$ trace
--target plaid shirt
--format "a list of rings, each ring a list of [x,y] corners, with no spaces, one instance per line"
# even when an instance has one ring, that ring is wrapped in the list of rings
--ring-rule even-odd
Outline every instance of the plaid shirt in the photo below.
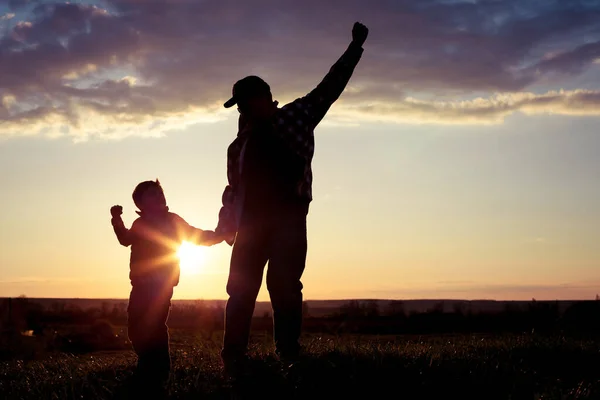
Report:
[[[304,160],[304,175],[302,180],[297,183],[296,190],[298,196],[308,202],[312,201],[312,183],[313,177],[311,164],[314,153],[314,130],[326,114],[332,105],[341,95],[350,79],[363,53],[363,48],[352,43],[345,52],[333,66],[318,86],[305,96],[277,109],[273,117],[272,122],[275,134],[295,153]],[[226,235],[236,234],[243,205],[243,192],[241,178],[241,166],[243,162],[244,150],[249,129],[244,124],[240,115],[238,136],[229,146],[227,154],[227,171],[228,183],[222,195],[222,207],[219,213],[219,222],[215,232]]]

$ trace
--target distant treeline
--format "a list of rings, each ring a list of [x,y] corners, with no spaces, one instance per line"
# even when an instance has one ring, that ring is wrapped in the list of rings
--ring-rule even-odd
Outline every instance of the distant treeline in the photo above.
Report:
[[[475,311],[463,303],[456,303],[450,308],[444,301],[433,305],[430,309],[420,312],[414,311],[406,312],[403,301],[390,301],[383,306],[377,301],[348,301],[327,315],[312,316],[308,302],[304,304],[304,329],[306,333],[333,335],[356,334],[364,335],[443,334],[482,334],[525,333],[587,337],[600,337],[600,300],[575,302],[562,311],[558,302],[537,301],[515,304],[507,303],[501,311]],[[0,300],[0,360],[13,359],[38,359],[54,352],[73,353],[84,353],[102,350],[119,350],[132,348],[127,338],[127,302],[116,303],[102,302],[99,306],[85,309],[70,303],[57,301],[44,306],[23,296],[18,298]],[[193,303],[175,304],[172,308],[169,321],[170,328],[190,330],[213,340],[220,340],[224,323],[224,310],[222,305],[209,302],[198,301]],[[253,333],[269,335],[272,331],[272,321],[270,312],[266,312],[261,316],[254,316],[252,323]]]
[[[540,301],[533,300],[520,306],[506,304],[503,310],[494,312],[474,311],[459,302],[450,312],[442,301],[423,312],[406,312],[402,301],[390,301],[384,308],[376,301],[349,301],[326,316],[312,317],[308,304],[304,303],[304,330],[308,332],[378,334],[498,333],[536,331],[540,333],[589,334],[600,334],[600,300],[576,302],[561,313],[558,302]],[[0,328],[27,331],[38,334],[58,326],[90,326],[99,321],[103,321],[117,327],[124,327],[127,322],[127,303],[101,303],[99,307],[83,309],[67,302],[57,302],[45,307],[24,297],[5,300],[0,305]],[[195,329],[211,333],[223,329],[224,307],[198,301],[193,303],[173,306],[169,318],[169,327],[176,329]],[[253,317],[253,330],[272,331],[271,313],[266,312],[263,316]]]
[[[502,311],[491,312],[487,311],[473,311],[459,304],[451,311],[446,311],[442,301],[425,312],[405,312],[401,301],[391,301],[386,309],[381,310],[375,302],[366,302],[350,301],[335,314],[323,319],[306,319],[305,329],[309,331],[326,331],[328,327],[344,333],[377,334],[420,334],[487,333],[491,334],[533,332],[553,334],[558,333],[570,335],[600,335],[600,300],[576,302],[561,313],[558,302],[539,302],[534,299],[524,306],[507,304]]]

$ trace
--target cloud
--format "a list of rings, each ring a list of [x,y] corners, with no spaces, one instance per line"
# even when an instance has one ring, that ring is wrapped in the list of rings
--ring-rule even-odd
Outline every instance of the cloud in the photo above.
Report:
[[[535,244],[540,245],[545,244],[549,241],[544,237],[539,236],[537,237],[529,237],[523,240],[524,243],[529,244]]]
[[[372,29],[362,59],[348,89],[330,115],[339,123],[374,119],[394,122],[475,123],[498,123],[511,113],[577,115],[597,115],[598,93],[590,90],[554,91],[538,94],[529,88],[539,85],[561,87],[569,78],[595,66],[600,56],[600,5],[592,2],[532,1],[509,0],[501,2],[486,0],[475,2],[432,0],[407,1],[309,0],[303,2],[264,0],[249,2],[229,0],[196,2],[189,0],[111,0],[79,2],[10,0],[9,7],[18,14],[0,39],[0,136],[30,135],[69,136],[81,141],[90,138],[118,138],[129,135],[157,136],[198,122],[223,118],[222,102],[228,97],[233,82],[246,74],[259,74],[269,81],[277,98],[284,102],[306,93],[316,85],[348,44],[352,22],[360,19]]]
[[[28,5],[37,3],[37,1],[35,0],[8,0],[7,2],[10,9],[13,10],[18,10]]]
[[[580,90],[567,91],[561,90],[539,94],[523,92],[498,94],[488,98],[479,98],[463,101],[425,101],[412,98],[406,98],[397,102],[385,101],[378,102],[374,101],[369,104],[350,104],[342,102],[343,106],[337,108],[335,113],[342,118],[360,118],[370,120],[413,123],[442,124],[495,124],[502,123],[507,116],[518,112],[530,115],[600,116],[600,91]]]

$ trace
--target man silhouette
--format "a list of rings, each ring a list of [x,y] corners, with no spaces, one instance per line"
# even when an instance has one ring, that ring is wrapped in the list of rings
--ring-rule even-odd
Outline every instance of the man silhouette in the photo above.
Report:
[[[235,378],[245,361],[251,322],[257,296],[261,285],[264,268],[268,260],[267,285],[272,303],[276,352],[283,361],[292,362],[299,356],[303,298],[301,277],[305,268],[307,249],[306,219],[312,196],[312,171],[311,164],[314,152],[314,129],[344,90],[363,53],[363,46],[368,34],[367,27],[357,22],[352,29],[352,41],[344,53],[317,87],[305,96],[279,108],[273,99],[269,85],[258,76],[248,76],[234,83],[232,97],[224,105],[227,109],[237,104],[240,115],[238,136],[228,148],[227,159],[228,184],[223,194],[223,203],[216,232],[224,237],[233,246],[227,290],[229,297],[226,308],[225,331],[222,355],[226,374]]]

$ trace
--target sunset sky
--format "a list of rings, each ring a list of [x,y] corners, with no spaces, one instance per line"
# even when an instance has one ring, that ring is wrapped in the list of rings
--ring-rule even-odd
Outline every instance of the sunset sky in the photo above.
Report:
[[[237,133],[237,110],[222,108],[236,79],[255,73],[267,80],[281,105],[311,91],[349,44],[353,22],[362,21],[371,30],[350,85],[316,131],[314,198],[308,219],[309,250],[304,282],[306,299],[376,298],[549,299],[593,299],[600,289],[600,3],[592,1],[316,0],[156,0],[54,1],[0,0],[0,296],[122,298],[129,295],[128,264],[130,250],[119,245],[111,229],[109,208],[114,204],[122,205],[127,226],[138,216],[130,194],[139,181],[160,178],[171,210],[201,229],[215,229],[226,176],[226,149]],[[185,267],[174,298],[224,299],[231,248],[225,243],[196,250],[203,260]],[[258,299],[269,298],[264,286]]]

